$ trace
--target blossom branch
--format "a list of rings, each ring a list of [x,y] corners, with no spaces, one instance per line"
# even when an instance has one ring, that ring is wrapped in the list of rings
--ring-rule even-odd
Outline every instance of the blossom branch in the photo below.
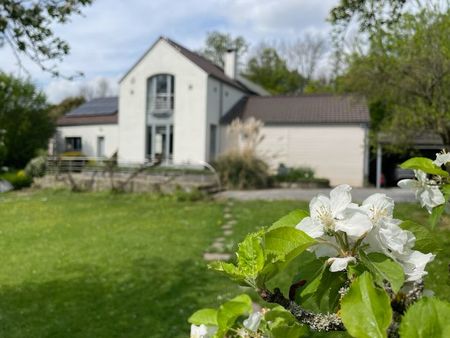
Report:
[[[275,288],[273,292],[266,289],[260,290],[259,293],[262,299],[270,303],[274,303],[280,305],[290,312],[298,321],[309,326],[312,330],[319,331],[344,331],[345,329],[341,319],[335,314],[326,314],[314,313],[304,309],[299,305],[293,301],[285,298],[279,288]]]

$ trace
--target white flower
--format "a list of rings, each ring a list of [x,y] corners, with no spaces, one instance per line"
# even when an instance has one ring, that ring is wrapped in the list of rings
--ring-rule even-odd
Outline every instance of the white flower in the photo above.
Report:
[[[190,338],[209,338],[213,336],[217,330],[218,329],[214,326],[207,326],[203,324],[199,325],[199,326],[192,324],[190,334]]]
[[[330,270],[332,272],[342,271],[346,269],[349,262],[356,262],[356,258],[354,257],[332,257],[327,260],[327,263],[331,263]]]
[[[351,196],[350,192],[351,188],[349,185],[339,185],[330,192],[330,198],[320,195],[312,199],[310,203],[310,217],[306,217],[295,227],[303,231],[313,238],[317,238],[322,236],[326,233],[337,231],[344,231],[350,236],[355,237],[359,237],[366,233],[371,229],[372,225],[368,217],[356,205],[351,203]]]
[[[258,330],[261,320],[263,315],[259,312],[253,312],[247,319],[243,321],[243,326],[249,330],[255,332]]]
[[[363,201],[361,209],[365,210],[375,226],[381,221],[386,218],[392,218],[393,216],[394,203],[393,199],[389,197],[384,194],[378,193],[373,194]]]
[[[430,253],[426,254],[418,251],[410,251],[407,255],[403,255],[403,256],[399,258],[399,263],[403,266],[406,276],[406,282],[417,281],[422,279],[427,273],[425,270],[426,265],[434,259],[436,256]]]
[[[450,153],[444,152],[438,153],[437,152],[436,157],[435,161],[433,161],[434,164],[440,167],[443,165],[444,165],[449,162],[450,162]]]
[[[402,188],[406,188],[414,190],[416,198],[420,201],[422,207],[425,207],[430,214],[433,208],[442,204],[445,203],[444,197],[438,186],[436,186],[434,181],[426,178],[426,173],[420,170],[414,170],[417,180],[411,179],[405,179],[398,182],[398,186]]]

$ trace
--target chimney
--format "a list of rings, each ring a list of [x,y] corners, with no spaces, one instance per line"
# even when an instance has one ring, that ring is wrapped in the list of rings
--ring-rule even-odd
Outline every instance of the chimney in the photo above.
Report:
[[[235,79],[237,75],[237,56],[236,49],[231,49],[230,47],[225,54],[224,59],[224,71],[227,76],[233,79]]]

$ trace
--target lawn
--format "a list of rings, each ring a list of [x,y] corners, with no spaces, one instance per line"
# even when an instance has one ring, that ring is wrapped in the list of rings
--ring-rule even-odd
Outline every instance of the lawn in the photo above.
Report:
[[[0,337],[186,337],[189,327],[185,320],[193,311],[201,307],[218,305],[222,299],[243,291],[225,278],[207,269],[202,257],[203,252],[220,233],[224,204],[209,201],[179,202],[172,198],[157,198],[149,195],[74,193],[63,191],[42,191],[29,194],[11,193],[0,195],[0,255],[3,264],[0,273]],[[228,240],[235,245],[248,232],[268,224],[294,208],[306,207],[306,203],[283,201],[279,202],[234,202],[232,211],[237,221],[234,234]],[[439,232],[445,249],[431,267],[428,282],[440,297],[450,300],[450,288],[448,284],[448,258],[450,254],[450,224],[447,218],[446,229]],[[399,205],[399,217],[408,216],[416,220],[423,220],[425,216],[415,205]]]

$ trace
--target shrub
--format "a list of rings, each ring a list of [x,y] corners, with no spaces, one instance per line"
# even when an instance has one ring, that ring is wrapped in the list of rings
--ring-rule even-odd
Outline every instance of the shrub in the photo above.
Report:
[[[244,152],[233,151],[219,157],[217,161],[213,164],[219,175],[222,186],[226,188],[235,188],[242,189],[261,188],[266,187],[270,185],[270,178],[268,165],[260,158],[250,151],[242,151]]]
[[[13,172],[8,172],[0,175],[0,179],[3,179],[7,181],[12,184],[15,190],[16,190],[31,186],[33,179],[26,174],[24,170],[19,170],[21,171]]]
[[[33,178],[36,177],[41,177],[45,175],[46,169],[46,157],[44,156],[38,156],[40,157],[36,157],[29,161],[25,168],[25,172],[28,176]]]
[[[313,179],[315,174],[313,169],[308,167],[304,167],[290,168],[283,167],[283,170],[280,170],[281,166],[279,167],[278,173],[276,177],[277,181],[282,182],[296,182],[300,180],[311,179]]]

